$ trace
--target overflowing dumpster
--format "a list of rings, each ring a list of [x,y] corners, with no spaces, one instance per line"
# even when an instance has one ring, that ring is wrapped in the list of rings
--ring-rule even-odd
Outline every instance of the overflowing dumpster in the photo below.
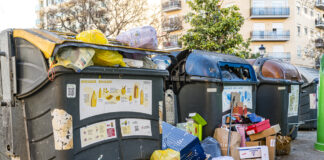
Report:
[[[300,74],[295,66],[275,59],[259,58],[255,60],[247,60],[254,66],[258,79],[260,82],[257,89],[256,104],[256,114],[264,117],[270,119],[271,125],[278,124],[279,122],[281,129],[281,134],[285,136],[292,136],[293,139],[297,137],[297,133],[299,122],[298,116],[300,101],[300,88],[302,84],[302,80]]]
[[[301,67],[298,66],[297,68],[301,75],[304,82],[304,83],[301,87],[300,104],[299,119],[303,124],[299,125],[299,129],[316,129],[317,127],[317,100],[319,76],[319,71],[315,69],[311,68]]]
[[[185,122],[190,113],[198,113],[207,121],[207,125],[203,127],[203,137],[212,136],[214,133],[215,128],[222,126],[223,116],[230,112],[231,93],[235,92],[239,95],[242,106],[246,107],[249,112],[254,112],[256,101],[256,86],[257,82],[255,73],[251,65],[243,59],[234,56],[198,50],[187,50],[180,53],[176,54],[176,64],[172,64],[169,68],[170,75],[167,87],[174,92],[178,115],[178,122]]]
[[[163,105],[164,96],[163,87],[164,77],[168,76],[168,72],[164,70],[141,68],[106,67],[94,66],[87,67],[78,73],[73,70],[60,66],[50,67],[49,60],[66,48],[88,48],[96,50],[103,50],[116,51],[124,57],[132,58],[148,56],[152,54],[165,54],[164,52],[113,45],[103,45],[80,42],[67,35],[41,30],[32,29],[28,30],[16,29],[1,31],[0,38],[1,81],[0,92],[1,97],[0,118],[0,159],[18,158],[25,160],[31,159],[36,160],[52,159],[67,160],[74,159],[78,160],[99,159],[149,159],[154,150],[161,149],[161,127],[164,109]]]

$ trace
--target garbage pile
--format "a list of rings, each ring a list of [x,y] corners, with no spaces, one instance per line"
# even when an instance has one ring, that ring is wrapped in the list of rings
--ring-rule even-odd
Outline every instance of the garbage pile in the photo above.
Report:
[[[203,127],[208,124],[201,115],[197,113],[191,113],[189,114],[186,122],[177,124],[175,127],[163,121],[162,128],[162,150],[154,152],[150,160],[158,160],[157,155],[160,155],[158,159],[166,160],[172,155],[171,159],[196,160],[204,159],[213,160],[217,160],[221,159],[226,160],[250,160],[254,159],[261,160],[274,160],[276,155],[285,155],[290,153],[290,143],[291,139],[289,137],[280,135],[280,126],[279,124],[271,126],[269,120],[259,116],[254,113],[249,113],[239,100],[235,101],[237,93],[231,93],[231,112],[223,117],[222,127],[215,128],[213,137],[206,137],[203,139],[202,135]]]
[[[66,47],[61,49],[58,54],[54,57],[49,59],[50,68],[57,66],[63,66],[67,68],[70,68],[77,72],[81,72],[85,68],[89,66],[119,67],[143,68],[152,69],[160,69],[158,65],[153,62],[150,56],[146,55],[132,54],[134,55],[124,54],[118,51],[112,50],[107,50],[90,48],[74,47]],[[130,30],[122,33],[116,37],[117,41],[125,45],[122,47],[129,47],[145,49],[156,50],[158,45],[156,32],[154,28],[150,26],[143,26],[145,27],[135,28]],[[109,41],[101,31],[95,29],[82,32],[76,35],[75,39],[79,41],[99,45],[110,45]],[[165,69],[166,67],[160,68]]]

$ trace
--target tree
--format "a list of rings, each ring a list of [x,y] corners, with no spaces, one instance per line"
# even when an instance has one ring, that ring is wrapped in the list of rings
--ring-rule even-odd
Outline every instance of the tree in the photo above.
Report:
[[[108,36],[114,36],[118,35],[121,31],[140,24],[147,20],[149,17],[145,16],[148,9],[147,2],[146,0],[71,0],[61,4],[56,7],[53,7],[43,12],[46,18],[46,25],[43,25],[43,28],[52,30],[65,31],[76,33],[89,29],[99,29]]]
[[[243,38],[239,33],[240,29],[244,22],[244,18],[242,16],[238,11],[240,9],[236,6],[233,6],[225,8],[221,7],[223,1],[217,0],[191,0],[193,1],[188,1],[188,3],[193,12],[188,13],[186,17],[192,28],[187,31],[187,32],[181,39],[184,45],[188,49],[198,49],[202,50],[215,51],[228,54],[233,54],[238,56],[245,57],[250,53],[249,44],[249,39],[246,43]]]

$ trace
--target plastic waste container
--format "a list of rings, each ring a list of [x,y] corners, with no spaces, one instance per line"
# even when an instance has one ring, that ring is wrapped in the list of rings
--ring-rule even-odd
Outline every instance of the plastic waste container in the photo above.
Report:
[[[316,129],[317,127],[317,104],[318,100],[317,100],[319,77],[319,71],[315,69],[311,68],[301,67],[297,66],[297,68],[301,75],[304,82],[304,83],[301,87],[300,104],[299,119],[303,124],[299,125],[299,129]]]
[[[297,137],[297,132],[299,123],[298,118],[298,114],[300,102],[300,88],[302,81],[300,74],[295,66],[275,59],[259,58],[255,60],[247,60],[253,65],[257,75],[258,79],[260,82],[257,89],[256,104],[256,114],[257,114],[271,120],[270,121],[271,125],[280,124],[281,130],[281,135],[291,135],[293,139]]]
[[[43,30],[32,30],[8,30],[1,32],[0,37],[1,82],[0,93],[1,97],[0,118],[0,159],[5,160],[14,157],[24,160],[31,159],[35,160],[54,159],[64,160],[113,159],[149,159],[154,150],[161,150],[161,126],[164,112],[163,105],[164,96],[163,87],[164,77],[168,76],[168,72],[164,70],[137,68],[118,68],[91,66],[77,73],[73,70],[59,66],[48,72],[48,64],[45,58],[54,56],[64,47],[81,47],[117,51],[125,56],[146,56],[150,54],[165,53],[156,51],[109,45],[99,45],[77,41],[60,34]],[[53,80],[49,80],[48,76],[56,75]],[[45,55],[44,51],[50,54]]]
[[[207,121],[207,125],[203,127],[203,138],[209,136],[213,136],[214,130],[222,125],[222,119],[224,115],[229,113],[230,111],[231,92],[238,92],[241,97],[240,101],[247,107],[249,112],[254,112],[256,103],[255,99],[256,93],[256,86],[257,82],[255,73],[252,66],[245,60],[234,56],[205,51],[195,50],[190,51],[186,50],[176,55],[177,63],[178,64],[172,65],[168,69],[170,73],[168,88],[173,90],[175,94],[176,103],[178,114],[178,122],[185,122],[189,114],[194,112],[198,113]]]

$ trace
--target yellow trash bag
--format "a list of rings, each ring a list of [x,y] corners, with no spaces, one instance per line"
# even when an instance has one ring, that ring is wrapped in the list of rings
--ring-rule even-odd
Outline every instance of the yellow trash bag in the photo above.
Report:
[[[95,55],[94,55],[92,60],[93,60],[94,65],[99,66],[117,66],[126,67],[126,65],[123,60],[123,56],[116,51],[112,51],[97,49],[95,49]],[[85,42],[99,44],[108,44],[108,41],[104,34],[100,31],[95,29],[96,30],[90,30],[82,32],[76,36],[76,39]]]
[[[164,150],[158,150],[154,151],[150,158],[150,160],[180,160],[180,153],[171,149],[168,149]]]

